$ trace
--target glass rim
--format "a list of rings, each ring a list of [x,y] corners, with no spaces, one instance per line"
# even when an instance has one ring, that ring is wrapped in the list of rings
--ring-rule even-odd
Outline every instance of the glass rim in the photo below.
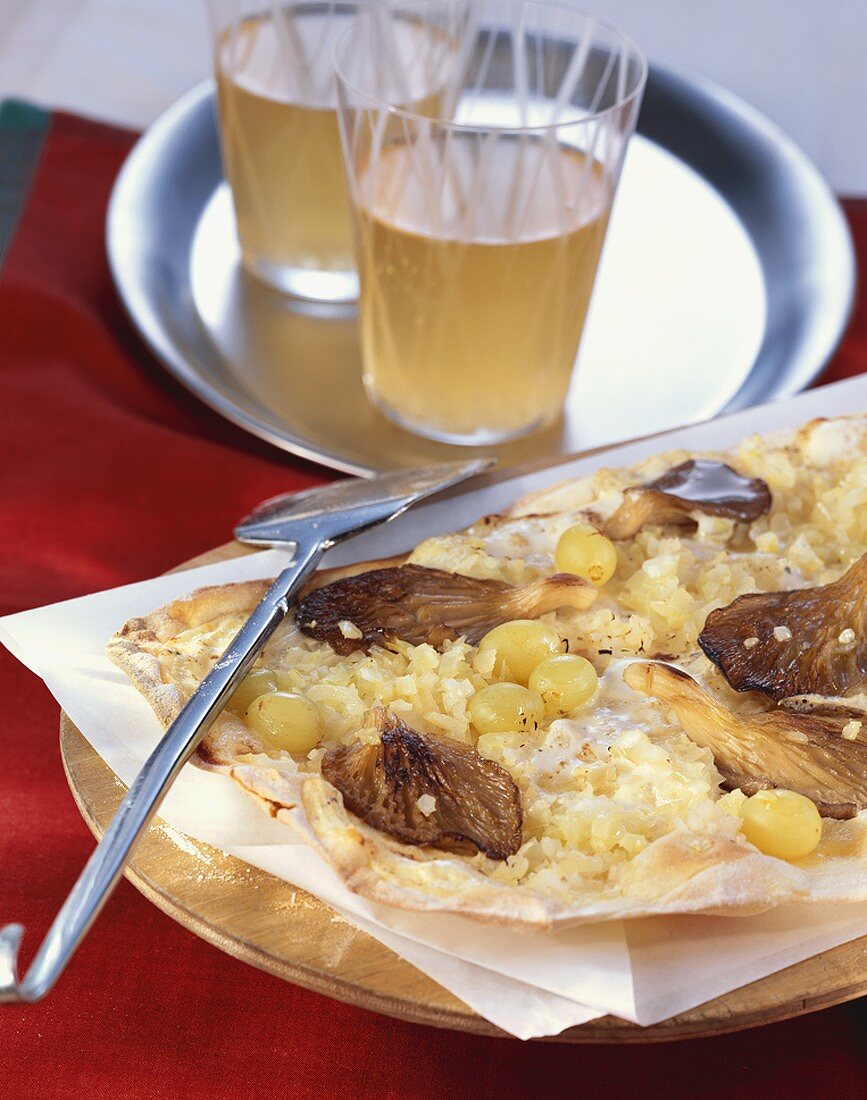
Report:
[[[648,57],[636,41],[613,24],[584,10],[550,0],[522,0],[524,6],[559,11],[590,22],[611,32],[632,50],[640,66],[639,76],[634,88],[615,103],[601,110],[570,119],[535,125],[508,125],[492,123],[481,124],[437,119],[391,104],[365,90],[347,76],[339,62],[338,50],[363,21],[374,18],[378,12],[373,9],[359,11],[350,24],[335,37],[331,47],[332,65],[336,80],[371,105],[384,110],[393,116],[426,123],[449,130],[477,133],[481,131],[508,134],[542,134],[564,128],[593,124],[613,113],[622,110],[642,95],[649,75]],[[422,8],[438,2],[451,6],[457,5],[462,0],[407,0],[384,10],[390,15]]]

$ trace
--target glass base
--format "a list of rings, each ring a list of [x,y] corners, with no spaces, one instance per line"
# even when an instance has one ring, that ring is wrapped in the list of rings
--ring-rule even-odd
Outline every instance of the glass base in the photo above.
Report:
[[[506,431],[497,431],[492,429],[482,428],[469,433],[449,432],[428,424],[416,422],[393,409],[389,404],[382,399],[366,378],[364,382],[368,398],[387,418],[401,428],[415,435],[441,443],[464,446],[488,446],[510,442],[522,438],[551,424],[559,414],[559,409],[546,416],[542,416],[528,425]]]
[[[259,259],[252,260],[245,256],[243,262],[245,269],[252,275],[269,286],[282,292],[307,301],[333,303],[351,303],[357,301],[359,292],[358,274],[353,270],[341,271],[291,267]]]

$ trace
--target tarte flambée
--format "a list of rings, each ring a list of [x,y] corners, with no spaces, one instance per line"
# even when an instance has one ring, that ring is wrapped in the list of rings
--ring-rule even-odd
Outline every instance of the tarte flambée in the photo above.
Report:
[[[751,914],[786,902],[867,899],[867,415],[812,422],[783,436],[749,438],[728,454],[666,452],[626,469],[607,469],[542,490],[458,533],[423,540],[408,557],[319,573],[197,752],[196,764],[231,776],[270,813],[297,829],[331,861],[349,887],[375,900],[410,909],[450,912],[531,929],[659,913]],[[264,593],[266,581],[205,588],[124,625],[107,651],[168,725]]]

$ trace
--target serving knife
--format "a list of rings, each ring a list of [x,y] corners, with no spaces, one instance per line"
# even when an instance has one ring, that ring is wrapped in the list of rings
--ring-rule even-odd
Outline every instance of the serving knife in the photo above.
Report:
[[[377,525],[392,520],[415,503],[488,469],[494,462],[483,459],[381,475],[372,479],[343,479],[320,488],[273,498],[257,507],[235,530],[237,540],[254,546],[292,549],[293,562],[283,570],[147,759],[50,928],[24,977],[18,980],[17,955],[24,929],[20,924],[8,924],[0,930],[0,1003],[35,1002],[53,987],[117,883],[132,852],[171,785],[289,610],[292,598],[329,548]]]

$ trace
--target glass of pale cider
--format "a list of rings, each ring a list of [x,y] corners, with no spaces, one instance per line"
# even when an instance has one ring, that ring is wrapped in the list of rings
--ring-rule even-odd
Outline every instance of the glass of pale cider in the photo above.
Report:
[[[359,318],[365,387],[371,399],[394,421],[417,434],[448,442],[485,445],[512,439],[551,423],[562,410],[580,342],[624,156],[636,122],[648,67],[640,49],[616,29],[573,8],[528,0],[425,0],[364,11],[335,40],[334,54],[341,130],[356,228],[360,287]],[[434,93],[419,100],[419,84]],[[423,100],[424,112],[405,106]]]
[[[354,258],[352,221],[340,145],[331,54],[335,35],[354,18],[363,2],[280,2],[260,0],[209,0],[214,49],[219,125],[225,174],[231,190],[243,265],[251,274],[287,293],[314,300],[344,302],[357,298],[358,284]]]

